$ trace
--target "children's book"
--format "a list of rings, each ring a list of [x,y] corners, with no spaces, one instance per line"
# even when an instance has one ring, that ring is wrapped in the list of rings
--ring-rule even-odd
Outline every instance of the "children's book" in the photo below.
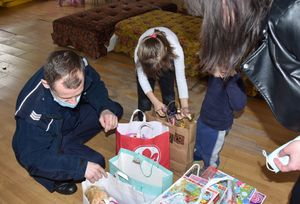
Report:
[[[167,190],[161,195],[152,202],[152,203],[159,204],[213,204],[215,199],[218,195],[218,192],[210,189],[207,189],[207,190],[202,197],[202,199],[200,199],[201,190],[203,186],[192,180],[187,177],[184,176],[179,179]]]
[[[255,194],[256,190],[254,187],[241,181],[236,178],[232,177],[232,181],[233,182],[230,182],[224,181],[220,183],[226,187],[227,187],[227,194],[231,194],[237,204],[240,204],[251,203],[251,200],[254,195],[258,197],[263,195],[265,194],[260,195],[259,193]],[[227,176],[231,177],[231,176],[211,166],[206,169],[200,176],[206,179],[216,178],[220,178],[226,176]],[[229,187],[228,184],[232,184]],[[264,196],[263,201],[265,198]]]

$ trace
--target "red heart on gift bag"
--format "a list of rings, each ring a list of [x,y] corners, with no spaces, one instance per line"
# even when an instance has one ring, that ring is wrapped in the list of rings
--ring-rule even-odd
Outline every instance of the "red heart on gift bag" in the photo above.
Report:
[[[153,146],[141,146],[136,149],[135,150],[134,152],[141,154],[144,156],[145,156],[157,162],[159,162],[160,158],[160,153],[157,147]]]
[[[158,162],[158,155],[159,157],[158,153],[153,154],[150,158],[153,159],[153,160]]]
[[[148,149],[144,149],[142,152],[142,155],[147,156],[145,157],[151,158],[151,151],[147,148]]]

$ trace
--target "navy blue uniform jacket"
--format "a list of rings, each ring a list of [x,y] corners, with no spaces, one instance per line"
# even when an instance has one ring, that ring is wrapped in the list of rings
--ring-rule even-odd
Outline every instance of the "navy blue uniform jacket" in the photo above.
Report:
[[[211,127],[217,130],[228,130],[231,126],[233,124],[234,112],[242,111],[245,106],[247,102],[247,96],[246,96],[243,82],[239,74],[237,74],[230,78],[224,82],[222,78],[210,76],[208,83],[208,87],[201,109],[200,116],[203,121],[204,122]]]
[[[63,116],[59,110],[62,107],[54,101],[49,89],[44,88],[41,82],[44,72],[42,67],[25,85],[18,97],[16,107],[15,120],[16,118],[16,130],[13,139],[13,147],[17,159],[25,169],[29,172],[31,176],[43,177],[54,180],[67,180],[71,179],[76,180],[83,179],[88,161],[78,157],[69,155],[59,154],[60,149],[60,145],[62,141],[62,125],[64,121]],[[98,73],[90,66],[85,62],[85,80],[84,89],[78,106],[82,103],[89,104],[100,114],[104,109],[108,109],[117,115],[123,111],[119,104],[109,99],[108,92]]]

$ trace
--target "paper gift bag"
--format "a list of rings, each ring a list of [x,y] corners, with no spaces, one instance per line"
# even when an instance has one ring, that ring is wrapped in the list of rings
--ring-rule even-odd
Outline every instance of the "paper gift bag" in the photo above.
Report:
[[[113,201],[114,200],[118,202],[116,203],[123,204],[141,204],[150,203],[151,199],[150,201],[143,193],[138,191],[134,189],[134,187],[119,180],[115,177],[109,173],[108,174],[107,172],[108,176],[107,178],[103,178],[99,180],[94,183],[91,183],[87,180],[86,180],[82,182],[83,199],[83,204],[90,204],[87,197],[86,196],[86,192],[88,188],[92,186],[96,186],[103,190],[107,193],[109,197],[114,199],[108,199]]]
[[[166,168],[170,168],[170,154],[169,133],[169,128],[160,122],[156,121],[146,122],[146,118],[145,114],[141,111],[137,109],[133,113],[129,122],[130,123],[119,123],[116,132],[116,153],[118,153],[120,148],[124,148],[141,154],[149,158],[150,158],[164,166]],[[134,115],[140,111],[143,115],[143,121],[133,121]]]
[[[156,162],[140,154],[121,148],[117,156],[110,159],[109,162],[110,173],[123,178],[120,180],[131,185],[137,190],[154,199],[155,197],[159,195],[170,186],[172,185],[173,179],[173,173]]]
[[[195,141],[196,127],[196,121],[194,120],[189,121],[188,119],[183,119],[180,124],[182,125],[174,124],[174,125],[168,122],[166,118],[162,118],[153,111],[146,112],[147,121],[159,121],[165,125],[169,127],[170,139],[169,138],[170,144],[170,169],[181,175],[189,169],[193,162],[193,157]]]

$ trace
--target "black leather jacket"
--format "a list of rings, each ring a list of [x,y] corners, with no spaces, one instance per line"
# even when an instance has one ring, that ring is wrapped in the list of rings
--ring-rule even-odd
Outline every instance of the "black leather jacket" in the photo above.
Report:
[[[296,131],[300,131],[300,0],[274,0],[267,21],[263,34],[262,44],[253,52],[243,64],[242,68],[246,74],[260,92],[267,102],[276,118],[282,125],[289,129]]]

